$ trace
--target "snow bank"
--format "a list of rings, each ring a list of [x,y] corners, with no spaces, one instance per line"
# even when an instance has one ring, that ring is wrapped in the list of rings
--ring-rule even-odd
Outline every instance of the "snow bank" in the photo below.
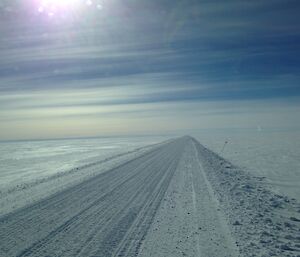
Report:
[[[198,144],[199,158],[207,175],[209,181],[213,188],[215,193],[218,198],[224,212],[227,216],[230,224],[232,232],[237,241],[235,241],[243,256],[299,256],[300,248],[299,240],[300,222],[300,206],[296,199],[291,198],[277,194],[267,189],[263,182],[265,177],[255,177],[251,174],[240,169],[229,162],[210,151],[206,148]]]
[[[267,178],[261,183],[263,183],[277,193],[285,195],[300,201],[300,132],[294,131],[266,131],[262,130],[256,131],[240,131],[207,132],[195,134],[195,138],[203,145],[227,159],[244,170],[248,171],[255,176],[262,176]],[[224,151],[221,152],[225,142],[227,141]]]

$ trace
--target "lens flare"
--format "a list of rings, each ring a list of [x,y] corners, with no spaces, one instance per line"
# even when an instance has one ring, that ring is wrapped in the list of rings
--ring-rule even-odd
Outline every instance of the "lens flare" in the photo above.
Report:
[[[60,7],[71,7],[76,5],[81,1],[77,0],[42,0],[40,1],[39,2],[41,7],[55,8]]]
[[[46,15],[47,17],[52,18],[57,17],[57,19],[56,20],[61,18],[66,19],[66,17],[77,16],[81,13],[82,13],[88,10],[95,10],[102,11],[103,7],[103,3],[102,0],[33,0],[35,6],[35,11],[40,14],[42,15]]]
[[[50,17],[55,15],[74,11],[83,1],[77,0],[37,0],[37,11],[40,13],[44,13]]]
[[[96,0],[45,0],[36,0],[37,12],[42,13],[54,15],[60,13],[72,12],[73,11],[82,7],[86,6],[86,7],[90,6],[94,6],[94,7],[99,10],[103,8],[100,2]]]

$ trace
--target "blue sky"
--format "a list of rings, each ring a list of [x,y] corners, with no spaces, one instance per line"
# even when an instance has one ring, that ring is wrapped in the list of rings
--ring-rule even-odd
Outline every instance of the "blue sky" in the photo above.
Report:
[[[221,1],[172,1],[120,0],[82,1],[78,6],[57,10],[49,15],[50,10],[39,10],[40,0],[0,1],[0,139],[46,138],[130,134],[140,134],[178,132],[201,129],[254,128],[282,128],[299,129],[300,93],[299,79],[300,73],[300,26],[299,21],[300,5],[298,1],[280,0],[240,1],[235,0]]]

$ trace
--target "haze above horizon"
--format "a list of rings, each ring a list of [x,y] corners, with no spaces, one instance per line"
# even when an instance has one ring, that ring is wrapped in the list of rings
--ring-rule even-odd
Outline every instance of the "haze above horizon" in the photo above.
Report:
[[[300,38],[299,21],[300,3],[296,1],[264,0],[260,1],[216,0],[211,1],[129,0],[50,1],[40,0],[9,1],[0,0],[0,140],[43,138],[80,137],[172,133],[207,129],[299,129],[300,97],[299,77],[300,73],[299,52]]]

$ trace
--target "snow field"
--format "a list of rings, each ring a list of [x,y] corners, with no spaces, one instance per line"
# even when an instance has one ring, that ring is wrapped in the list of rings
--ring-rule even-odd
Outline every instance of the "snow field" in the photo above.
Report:
[[[182,256],[247,257],[262,256],[298,257],[300,253],[300,206],[297,200],[273,190],[265,177],[240,168],[207,148],[190,136],[179,138],[141,147],[105,158],[95,159],[91,162],[65,172],[35,180],[26,187],[4,193],[0,199],[3,214],[0,218],[0,256],[34,256],[38,257],[55,256],[99,256],[148,257],[153,256],[172,257]]]

